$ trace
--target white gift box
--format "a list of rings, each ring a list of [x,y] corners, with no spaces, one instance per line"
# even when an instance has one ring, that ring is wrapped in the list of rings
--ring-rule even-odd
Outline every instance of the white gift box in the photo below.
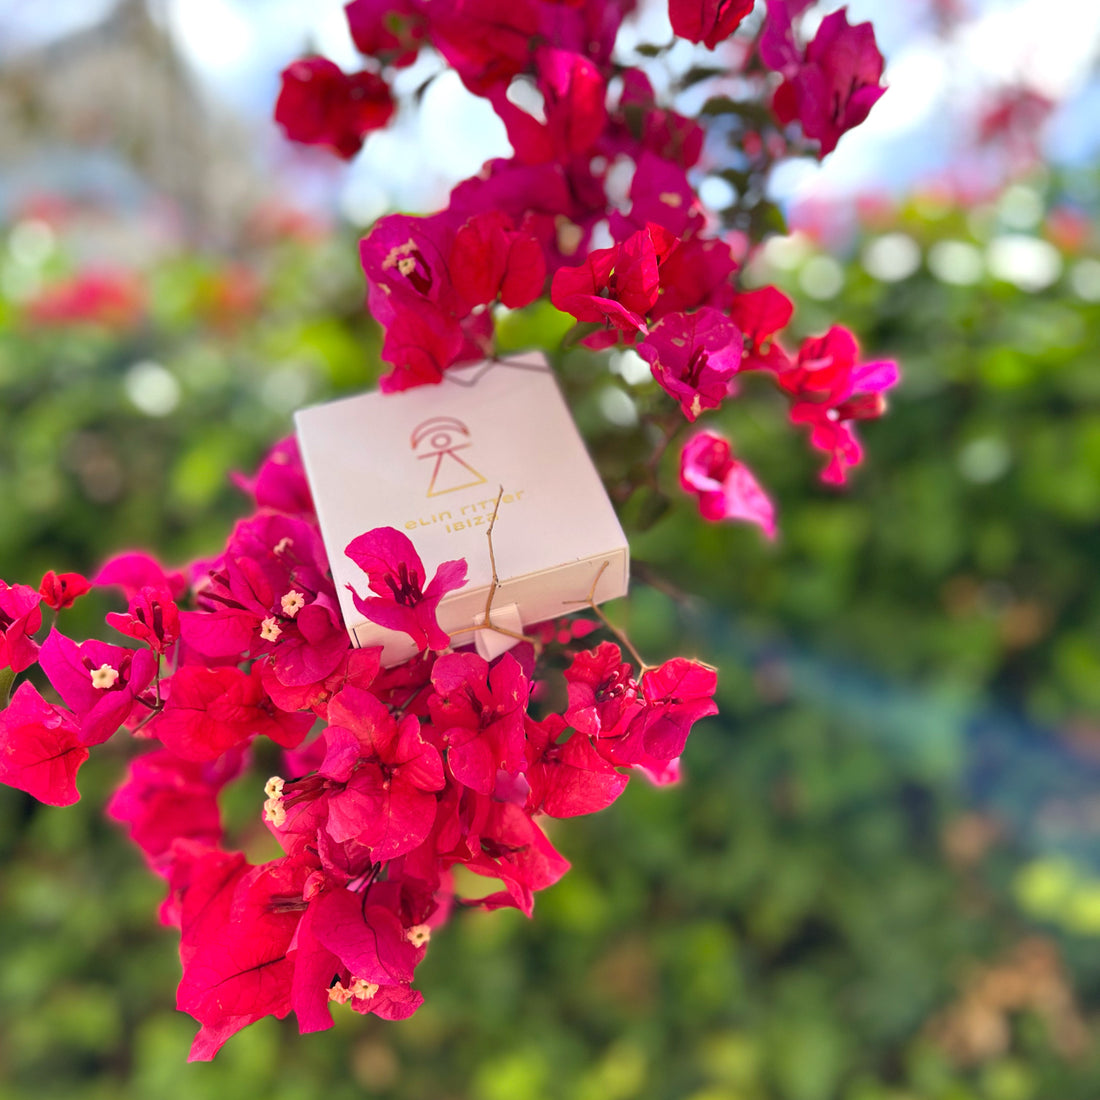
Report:
[[[489,616],[494,624],[512,632],[587,606],[589,595],[598,603],[627,594],[630,557],[626,538],[547,363],[537,353],[447,370],[441,383],[392,394],[371,393],[301,410],[295,416],[298,438],[344,618],[355,646],[382,645],[385,666],[408,659],[416,652],[410,637],[366,621],[353,604],[349,584],[364,598],[370,596],[366,575],[344,553],[349,542],[369,529],[391,526],[407,534],[423,561],[428,582],[441,562],[465,557],[468,567],[467,584],[440,601],[437,618],[456,646],[474,643],[485,658],[506,650],[516,639],[489,629],[468,630],[482,621],[492,578],[487,532],[496,505],[497,515],[492,537],[499,583]]]

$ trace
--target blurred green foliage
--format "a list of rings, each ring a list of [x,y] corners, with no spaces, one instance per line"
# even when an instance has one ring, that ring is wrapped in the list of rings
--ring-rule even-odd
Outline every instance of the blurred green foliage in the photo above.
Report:
[[[754,278],[776,279],[798,297],[802,333],[844,322],[859,333],[868,357],[898,356],[906,377],[889,416],[864,432],[869,461],[844,494],[816,484],[818,460],[785,424],[784,410],[761,378],[746,379],[744,398],[711,418],[778,498],[782,536],[773,548],[747,527],[705,527],[675,489],[675,448],[664,459],[658,485],[623,506],[629,520],[662,519],[633,537],[638,579],[632,599],[614,610],[650,659],[688,651],[719,664],[721,717],[701,726],[689,744],[684,785],[659,791],[637,782],[609,812],[549,827],[574,870],[540,898],[533,923],[512,912],[461,914],[437,937],[417,977],[427,1003],[413,1019],[396,1025],[339,1013],[333,1032],[298,1038],[293,1022],[266,1021],[233,1038],[212,1065],[184,1065],[194,1023],[172,1009],[176,942],[153,918],[161,889],[101,812],[129,746],[112,742],[84,768],[77,807],[47,810],[15,791],[0,791],[0,1100],[381,1097],[455,1100],[1095,1100],[1100,1088],[1095,1016],[1100,1006],[1100,597],[1092,577],[1100,552],[1100,265],[1086,243],[1057,249],[1060,272],[1043,288],[990,273],[991,243],[1008,230],[999,206],[957,212],[917,203],[859,239],[839,264],[804,242],[754,261]],[[171,561],[217,552],[243,502],[225,472],[251,468],[299,404],[370,385],[377,374],[377,336],[363,317],[351,238],[272,241],[243,260],[260,289],[254,305],[229,317],[202,308],[211,277],[244,277],[207,256],[167,255],[147,271],[148,310],[130,327],[28,324],[25,292],[0,303],[0,577],[35,583],[45,568],[90,570],[104,555],[130,545],[154,546]],[[654,392],[574,350],[559,359],[581,426],[612,486],[646,453],[645,420]],[[505,320],[510,347],[560,338],[561,316],[541,307]],[[884,282],[872,248],[888,232],[913,242],[917,265]],[[980,258],[978,275],[966,283],[932,255],[943,240],[968,245]],[[46,282],[65,274],[64,234],[37,266]]]

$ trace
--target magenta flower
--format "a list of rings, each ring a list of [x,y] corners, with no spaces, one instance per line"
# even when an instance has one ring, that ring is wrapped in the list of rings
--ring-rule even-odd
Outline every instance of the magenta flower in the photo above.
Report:
[[[292,436],[277,442],[268,452],[254,478],[249,478],[239,473],[231,475],[235,485],[254,499],[257,508],[267,508],[288,514],[308,518],[315,517],[315,510],[296,438]]]
[[[71,805],[80,799],[75,782],[77,772],[89,754],[81,739],[79,725],[67,710],[47,703],[30,682],[24,682],[18,688],[6,709],[0,710],[0,781],[30,794],[43,803],[58,806]]]
[[[428,837],[436,812],[436,792],[445,786],[444,768],[438,750],[421,736],[418,718],[409,714],[398,723],[383,703],[369,692],[349,685],[333,698],[328,707],[329,726],[324,735],[327,751],[319,772],[328,778],[346,786],[329,798],[326,831],[337,844],[352,840],[368,849],[376,863],[396,858],[421,844]]]
[[[180,625],[183,642],[210,659],[271,655],[277,677],[288,686],[303,686],[323,681],[342,664],[349,646],[320,537],[313,525],[295,517],[273,513],[263,513],[237,524],[225,553],[194,586],[200,611],[180,613]]]
[[[486,795],[494,791],[499,771],[514,775],[522,770],[525,762],[523,722],[529,695],[529,682],[518,662],[508,652],[491,665],[478,655],[470,653],[454,653],[438,658],[432,672],[432,683],[437,693],[429,700],[432,722],[447,746],[447,764],[452,775],[465,786]]]
[[[630,188],[631,207],[627,217],[613,210],[609,220],[612,235],[617,239],[622,240],[650,225],[659,226],[676,238],[691,238],[699,234],[705,224],[705,214],[682,166],[644,149],[637,157],[637,165]]]
[[[739,368],[742,356],[742,336],[736,325],[713,308],[705,307],[695,312],[666,314],[638,346],[638,353],[650,364],[653,377],[669,395],[678,401],[688,421],[694,421],[704,409],[716,409],[730,393],[732,380]]]
[[[82,744],[90,746],[105,742],[128,720],[139,699],[151,684],[158,667],[158,658],[148,650],[132,650],[93,640],[79,645],[55,630],[51,631],[41,649],[39,661],[50,682],[79,719]]]
[[[643,674],[641,686],[646,708],[633,720],[629,738],[640,734],[644,751],[658,760],[671,760],[680,756],[692,727],[701,718],[717,714],[718,710],[713,698],[717,687],[717,671],[700,663],[682,658],[673,658],[656,669],[652,669]]]
[[[361,53],[397,67],[403,67],[412,63],[427,38],[428,24],[422,0],[353,0],[344,7],[355,48]]]
[[[17,674],[35,663],[38,653],[38,646],[33,639],[33,635],[41,626],[40,595],[28,585],[9,585],[0,580],[0,669],[10,668]]]
[[[755,290],[736,294],[728,310],[731,318],[741,330],[745,341],[745,354],[742,370],[759,369],[777,371],[789,366],[788,358],[776,339],[776,334],[788,324],[794,311],[793,302],[774,286],[766,286]]]
[[[384,127],[396,109],[388,86],[378,74],[368,71],[348,75],[327,58],[313,57],[292,62],[282,73],[282,85],[275,111],[275,119],[291,141],[326,147],[346,159],[356,155],[369,132]]]
[[[151,723],[151,731],[174,754],[184,760],[201,762],[215,760],[231,749],[247,744],[255,736],[266,736],[285,748],[294,748],[304,739],[313,725],[314,717],[311,713],[285,713],[276,709],[267,698],[259,672],[255,669],[247,673],[235,666],[208,668],[196,665],[183,665],[166,683],[168,698],[164,709]]]
[[[669,254],[661,266],[661,289],[659,298],[652,311],[653,318],[659,318],[669,313],[691,311],[708,305],[724,312],[734,298],[733,277],[738,267],[729,244],[721,240],[696,236],[684,241]],[[740,327],[740,322],[734,316],[733,321]]]
[[[640,705],[638,701],[639,686],[634,678],[632,666],[623,661],[618,645],[604,641],[595,649],[578,653],[564,674],[567,682],[568,704],[564,717],[578,731],[593,736],[614,736],[621,732]]]
[[[709,521],[742,520],[758,524],[769,538],[775,537],[774,506],[747,466],[732,457],[729,441],[707,430],[697,434],[685,445],[681,458],[681,485],[685,491],[697,494],[701,516]]]
[[[509,308],[523,308],[542,293],[546,275],[545,259],[538,241],[528,232],[516,230],[509,216],[499,211],[488,211],[469,218],[455,233],[448,260],[449,277],[469,309],[499,301]]]
[[[424,566],[410,539],[394,527],[375,528],[359,536],[347,546],[345,553],[367,575],[369,588],[376,596],[363,598],[349,585],[355,606],[369,621],[409,635],[420,650],[441,650],[448,646],[450,638],[439,626],[436,617],[439,602],[447,593],[461,588],[466,582],[466,563],[463,558],[442,563],[427,586]]]
[[[885,391],[897,383],[899,376],[897,363],[887,360],[858,365],[859,348],[854,335],[840,326],[833,326],[825,335],[804,341],[795,362],[777,373],[776,381],[792,402],[790,416],[791,422],[810,426],[812,446],[830,456],[821,476],[823,482],[843,485],[848,469],[859,463],[863,452],[850,422],[878,418],[886,409]]]
[[[557,882],[570,866],[526,812],[512,802],[502,802],[484,798],[481,803],[475,834],[468,839],[472,842],[470,856],[463,861],[469,871],[503,881],[505,889],[470,904],[490,910],[506,906],[515,906],[530,917],[533,911],[534,893]],[[471,795],[476,800],[483,796]]]
[[[167,589],[150,586],[146,586],[130,598],[127,613],[108,613],[105,618],[106,623],[135,640],[146,643],[156,653],[163,654],[172,647],[180,636],[180,619],[178,609]]]
[[[129,826],[131,839],[144,855],[150,867],[157,873],[166,876],[174,858],[172,847],[180,839],[212,848],[221,844],[222,830],[217,798],[219,790],[238,773],[244,762],[244,753],[231,753],[216,762],[202,763],[183,760],[166,749],[158,749],[130,761],[126,779],[112,797],[107,808],[108,816]],[[162,911],[162,919],[175,915]]]
[[[752,10],[756,0],[669,0],[669,12],[674,34],[696,43],[702,43],[711,51],[734,32],[743,20]]]
[[[177,992],[177,1008],[194,1016],[202,1026],[192,1045],[189,1060],[209,1060],[233,1033],[269,1014],[281,1019],[291,1011],[291,987],[294,965],[287,957],[305,905],[301,898],[307,867],[284,859],[252,868],[241,854],[212,850],[196,861],[182,901],[180,955],[183,973]]]
[[[773,25],[762,41],[761,54],[766,64],[783,72],[785,80],[776,91],[772,106],[777,117],[784,125],[799,119],[805,136],[820,143],[820,157],[833,151],[842,134],[863,122],[874,105],[886,90],[880,83],[884,66],[870,22],[849,26],[844,9],[827,15],[801,58],[793,42],[789,14],[776,10],[784,8],[783,0],[768,0],[769,18]]]
[[[475,307],[492,303],[499,296],[516,305],[526,304],[541,291],[545,273],[530,245],[534,240],[526,230],[517,230],[509,214],[479,208],[465,216],[452,209],[426,219],[394,214],[380,219],[360,244],[360,259],[368,284],[368,300],[373,317],[386,329],[381,356],[396,369],[381,380],[382,389],[392,391],[440,381],[443,371],[454,363],[483,358],[491,348],[492,315]],[[488,272],[474,270],[475,262],[491,246],[494,260]]]
[[[572,315],[580,322],[597,322],[604,325],[604,331],[593,334],[584,341],[591,347],[604,347],[614,343],[624,334],[628,340],[647,332],[645,317],[657,302],[660,284],[659,269],[665,258],[677,245],[676,238],[658,225],[649,225],[615,246],[590,252],[584,264],[578,267],[559,268],[552,281],[551,300],[557,308]]]
[[[506,86],[513,77],[529,69],[539,30],[539,3],[535,0],[460,0],[455,3],[435,5],[428,24],[432,43],[459,75],[468,89],[476,95],[488,95],[496,88]],[[557,35],[546,35],[547,39],[559,40]]]
[[[129,600],[146,586],[167,590],[174,599],[178,599],[187,591],[187,580],[181,572],[175,571],[169,572],[151,556],[141,551],[133,551],[117,555],[106,562],[93,579],[94,586],[119,586]]]
[[[629,69],[621,74],[623,85],[618,107],[631,138],[622,138],[622,151],[630,156],[635,150],[634,138],[629,129],[632,121],[640,115],[642,119],[641,143],[643,147],[665,160],[674,162],[684,169],[693,167],[701,157],[704,138],[704,131],[697,121],[658,106],[655,92],[647,76],[638,69]]]
[[[566,727],[566,721],[557,715],[550,715],[543,723],[537,723],[529,719],[526,724],[528,749],[531,759],[525,774],[531,787],[525,806],[529,813],[542,812],[552,817],[563,818],[598,812],[613,803],[626,787],[629,778],[601,756],[594,747],[591,738],[580,732],[574,733],[563,742],[558,741]]]
[[[494,88],[489,96],[494,109],[505,125],[518,162],[530,164],[566,161],[590,149],[602,133],[607,122],[604,80],[597,66],[582,54],[542,46],[535,52],[536,85],[542,97],[543,120],[539,120],[509,99],[504,84]]]
[[[53,610],[58,611],[71,607],[76,599],[90,591],[92,587],[92,583],[79,573],[66,573],[58,574],[51,570],[44,575],[39,588],[39,594],[44,602]]]

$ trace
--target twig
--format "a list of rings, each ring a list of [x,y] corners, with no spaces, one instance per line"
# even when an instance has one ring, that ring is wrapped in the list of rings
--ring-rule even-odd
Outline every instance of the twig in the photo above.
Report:
[[[610,560],[605,560],[596,575],[586,597],[579,601],[562,601],[566,603],[585,603],[606,627],[628,651],[639,667],[639,676],[656,666],[650,665],[641,656],[638,651],[624,631],[611,622],[604,612],[599,608],[595,601],[595,592],[600,580],[610,564]]]
[[[495,559],[495,553],[492,536],[504,490],[500,484],[487,531],[487,537],[491,569],[491,583],[487,594],[482,623],[452,631],[452,636],[488,629],[519,641],[530,641],[535,647],[538,653],[542,646],[537,640],[530,638],[526,635],[495,624],[492,620],[492,605],[500,584]]]

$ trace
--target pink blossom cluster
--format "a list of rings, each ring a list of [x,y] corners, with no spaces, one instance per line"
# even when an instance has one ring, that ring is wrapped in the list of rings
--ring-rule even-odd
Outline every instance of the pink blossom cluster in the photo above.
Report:
[[[457,903],[489,909],[511,905],[531,915],[535,892],[555,883],[569,866],[538,822],[602,810],[620,795],[633,771],[661,784],[674,781],[688,732],[698,719],[714,713],[715,670],[682,658],[639,670],[608,640],[589,650],[575,640],[587,630],[550,625],[491,663],[471,651],[455,651],[435,618],[440,598],[465,582],[465,561],[442,563],[431,580],[407,536],[389,527],[362,534],[346,550],[367,575],[371,595],[355,599],[364,615],[414,638],[420,656],[393,669],[381,669],[379,648],[353,649],[344,627],[296,447],[288,440],[275,448],[251,483],[257,511],[236,525],[222,554],[178,574],[137,552],[114,558],[90,582],[75,574],[47,574],[39,588],[0,583],[0,672],[27,673],[0,716],[0,780],[54,806],[77,801],[77,773],[92,749],[123,729],[150,748],[135,758],[108,808],[169,888],[160,919],[180,929],[182,967],[177,1005],[201,1022],[191,1057],[210,1059],[230,1035],[263,1016],[295,1013],[302,1032],[330,1027],[333,1003],[388,1019],[405,1018],[424,1000],[411,984],[431,935]],[[217,805],[220,789],[248,771],[252,757],[276,751],[284,761],[256,804],[283,855],[258,865],[227,846]],[[52,625],[42,642],[43,606],[59,613],[93,588],[120,590],[128,606],[106,620],[130,645],[73,640]],[[549,637],[565,666],[559,711],[538,702],[552,684],[535,659]],[[452,870],[460,866],[496,884],[484,898],[456,899]],[[34,682],[45,680],[61,702],[49,702]]]
[[[411,637],[419,654],[398,667],[381,668],[380,650],[350,645],[296,445],[288,439],[274,448],[254,478],[238,480],[256,503],[218,556],[176,573],[140,552],[116,556],[93,577],[47,574],[39,589],[0,582],[0,691],[20,680],[0,718],[0,780],[54,806],[77,800],[77,775],[90,750],[124,729],[148,750],[136,756],[109,807],[168,888],[160,919],[181,930],[178,1005],[201,1023],[191,1057],[209,1059],[232,1034],[262,1017],[294,1014],[303,1033],[330,1027],[333,1004],[392,1020],[409,1016],[424,999],[411,985],[431,936],[457,904],[532,912],[534,893],[558,881],[568,865],[544,831],[543,821],[602,810],[618,797],[632,773],[671,783],[693,723],[715,712],[716,671],[679,657],[653,668],[609,639],[585,649],[592,622],[542,624],[508,653],[487,662],[439,628],[437,605],[466,582],[465,561],[438,562],[431,577],[409,538],[391,527],[366,531],[342,549],[367,577],[353,603],[366,618]],[[617,33],[634,0],[351,0],[346,16],[367,68],[350,77],[321,57],[289,66],[275,113],[290,137],[349,155],[394,112],[388,78],[430,44],[502,118],[515,151],[454,188],[446,209],[428,217],[381,218],[360,244],[370,308],[383,328],[388,391],[436,382],[454,365],[493,354],[497,307],[520,308],[544,295],[578,322],[576,337],[591,347],[634,346],[686,425],[735,394],[743,372],[768,375],[828,462],[822,477],[838,483],[861,457],[851,424],[880,414],[897,371],[892,363],[860,364],[854,336],[838,327],[788,353],[780,340],[793,306],[776,288],[742,289],[735,246],[699,201],[694,185],[706,154],[703,127],[661,103],[645,73],[612,60]],[[795,26],[806,0],[771,0],[754,51],[783,77],[776,100],[823,149],[863,117],[880,90],[871,30],[829,16],[811,43],[799,46]],[[682,449],[681,480],[707,520],[744,519],[775,532],[772,502],[725,439],[704,430]],[[276,857],[255,864],[223,833],[218,794],[260,760],[277,762],[257,804]],[[59,615],[92,588],[119,591],[127,607],[106,617],[126,644],[75,640],[43,621],[43,606]],[[670,0],[676,34],[721,50],[753,4]],[[484,898],[457,897],[458,867],[492,881]],[[611,173],[624,164],[633,172],[625,200],[612,199]],[[537,92],[539,110],[521,108],[517,83]]]
[[[392,391],[439,381],[448,367],[493,355],[495,307],[522,308],[548,291],[553,305],[578,321],[578,340],[593,349],[632,344],[651,367],[653,377],[691,422],[737,393],[739,373],[765,370],[790,402],[791,422],[808,427],[812,445],[828,456],[822,480],[839,485],[862,454],[852,423],[882,414],[884,391],[897,380],[893,364],[858,365],[854,338],[839,327],[788,355],[777,338],[794,313],[791,303],[773,286],[747,292],[739,286],[738,240],[722,233],[695,193],[700,173],[720,166],[707,151],[703,126],[661,103],[646,72],[614,61],[615,35],[633,0],[402,0],[354,0],[346,6],[351,34],[374,74],[390,74],[431,45],[453,66],[470,91],[488,100],[505,125],[515,155],[489,161],[478,175],[456,186],[445,209],[427,217],[393,214],[378,220],[359,246],[371,313],[384,329],[382,358],[392,366],[381,387]],[[773,109],[783,124],[798,119],[806,136],[828,153],[843,132],[862,121],[881,93],[882,62],[870,24],[849,25],[843,11],[825,17],[813,39],[802,45],[797,28],[809,0],[770,0],[744,65],[781,74]],[[705,433],[682,453],[682,486],[699,494],[700,511],[707,520],[744,519],[774,532],[773,507],[754,477],[723,443],[725,459],[715,463],[714,433]],[[669,11],[674,33],[712,49],[724,49],[753,8],[753,3],[671,0]],[[314,142],[319,114],[340,126],[345,115],[327,107],[327,85],[318,78],[303,86],[298,62],[286,70],[277,116],[292,139]],[[631,177],[625,198],[616,199],[613,176]],[[600,234],[612,238],[610,247],[591,247]],[[312,59],[319,72],[335,67],[323,59]]]

